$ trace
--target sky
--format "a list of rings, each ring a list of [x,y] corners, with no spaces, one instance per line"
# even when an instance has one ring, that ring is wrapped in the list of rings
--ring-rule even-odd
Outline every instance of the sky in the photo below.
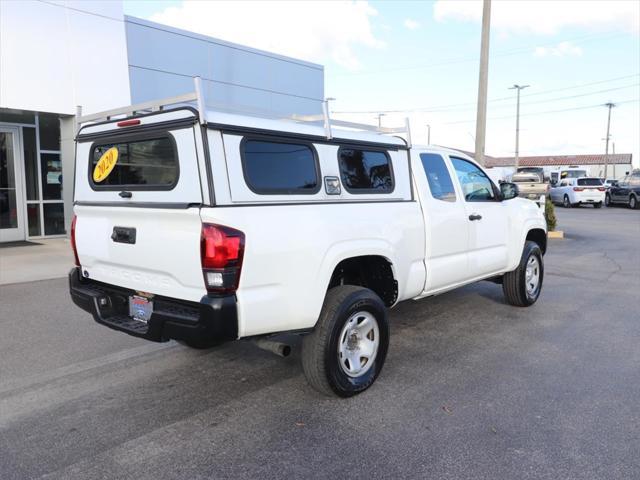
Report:
[[[241,1],[151,1],[125,0],[125,13],[191,31],[318,63],[325,66],[325,95],[337,99],[330,103],[333,117],[375,123],[380,112],[382,125],[399,126],[409,116],[414,143],[426,143],[430,124],[431,143],[474,151],[482,8],[481,1]],[[492,1],[486,151],[491,156],[513,156],[515,149],[516,91],[508,88],[516,84],[530,86],[521,91],[520,156],[539,155],[605,153],[608,101],[616,104],[611,113],[611,153],[632,153],[635,166],[640,166],[640,2],[636,0]]]

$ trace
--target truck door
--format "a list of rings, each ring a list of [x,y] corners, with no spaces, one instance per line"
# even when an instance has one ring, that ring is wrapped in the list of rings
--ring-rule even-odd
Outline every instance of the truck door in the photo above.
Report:
[[[507,267],[508,259],[508,216],[507,207],[500,199],[497,189],[486,174],[474,162],[450,155],[450,160],[456,174],[459,192],[464,201],[465,212],[469,230],[468,259],[468,278],[478,278],[501,272]]]
[[[437,153],[422,153],[412,156],[414,177],[425,220],[426,250],[425,254],[426,272],[425,293],[438,291],[457,284],[465,280],[467,269],[468,230],[470,226],[465,214],[464,200],[455,192],[453,179],[455,174],[448,166],[443,156]]]

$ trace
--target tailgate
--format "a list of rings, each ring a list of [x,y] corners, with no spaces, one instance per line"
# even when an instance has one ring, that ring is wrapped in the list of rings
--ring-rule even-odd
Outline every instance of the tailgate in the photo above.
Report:
[[[208,184],[200,128],[192,110],[178,110],[82,128],[78,136],[76,150],[76,171],[74,201],[76,247],[83,274],[94,280],[144,292],[198,302],[206,293],[200,258],[200,239],[201,233],[200,206],[210,203]]]
[[[75,206],[76,221],[76,244],[83,275],[94,280],[135,290],[185,300],[198,301],[206,294],[200,257],[201,222],[199,208],[175,209],[84,206]],[[119,239],[113,240],[114,229],[135,229],[135,243],[121,235]]]

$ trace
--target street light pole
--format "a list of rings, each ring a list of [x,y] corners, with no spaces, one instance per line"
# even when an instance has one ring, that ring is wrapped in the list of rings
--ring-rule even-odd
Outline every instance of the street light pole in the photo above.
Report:
[[[608,162],[609,146],[610,132],[610,128],[611,112],[612,108],[616,106],[614,103],[610,102],[604,105],[608,107],[607,133],[606,138],[605,157],[604,178],[607,179]]]
[[[509,89],[517,89],[517,103],[516,122],[515,145],[515,164],[516,172],[519,165],[519,127],[520,105],[520,91],[525,88],[529,87],[531,85],[517,85],[517,84]]]
[[[427,144],[430,145],[431,143],[430,139],[431,137],[431,129],[430,125],[427,125]]]
[[[484,165],[485,140],[486,128],[487,95],[488,75],[488,62],[489,52],[491,0],[483,0],[482,32],[481,37],[481,49],[479,75],[477,112],[475,146],[475,159],[480,165]]]
[[[385,113],[379,113],[378,115],[377,113],[378,122],[378,126],[380,129],[381,125],[381,120],[382,116],[385,116]]]

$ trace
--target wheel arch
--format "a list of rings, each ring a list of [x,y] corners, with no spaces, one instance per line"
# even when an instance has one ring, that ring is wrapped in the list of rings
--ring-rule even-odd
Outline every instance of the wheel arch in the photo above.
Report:
[[[380,297],[388,308],[397,302],[398,296],[398,282],[394,270],[392,261],[384,255],[373,254],[371,255],[359,255],[345,258],[336,264],[331,273],[326,289],[327,291],[335,286],[344,285],[349,285],[360,286],[371,289]]]
[[[539,245],[542,251],[543,255],[546,253],[547,247],[547,234],[545,230],[541,228],[532,228],[528,230],[528,231],[525,237],[525,241],[533,241]],[[524,247],[524,241],[523,245]]]

